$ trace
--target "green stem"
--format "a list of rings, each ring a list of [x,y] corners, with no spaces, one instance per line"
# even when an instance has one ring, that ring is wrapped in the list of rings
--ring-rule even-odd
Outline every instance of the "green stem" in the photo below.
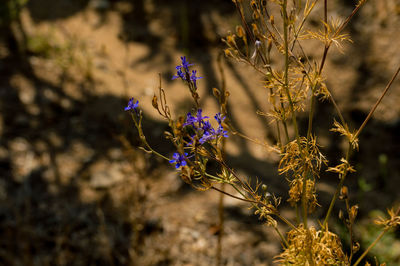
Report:
[[[285,248],[289,247],[289,243],[287,241],[283,236],[279,230],[275,225],[274,228],[277,233],[281,239],[282,243],[287,247]]]
[[[224,194],[222,193],[220,193],[219,197],[218,208],[219,226],[219,230],[217,242],[216,259],[216,264],[217,266],[221,265],[222,259],[222,241],[224,233]],[[222,184],[221,185],[221,190],[224,191],[225,183],[224,183]]]
[[[135,114],[132,113],[131,116],[138,131],[139,135],[139,137],[142,142],[146,147],[146,148],[150,150],[147,152],[150,152],[168,161],[170,160],[170,159],[154,150],[148,143],[142,129],[140,125],[140,121],[139,120],[139,124],[136,120]]]
[[[335,193],[331,201],[330,205],[323,223],[323,228],[326,229],[328,220],[330,216],[336,201],[339,195],[341,189],[343,185],[348,172],[349,171],[345,170],[336,189]],[[351,144],[349,141],[349,146],[346,155],[346,161],[348,161],[350,156],[351,150]]]
[[[282,7],[284,34],[284,38],[285,58],[284,81],[284,88],[288,98],[290,110],[292,114],[292,121],[294,128],[296,137],[300,152],[304,161],[305,158],[304,153],[303,154],[299,132],[293,102],[290,95],[288,78],[289,64],[289,58],[288,31],[287,10],[286,12],[287,4],[287,0],[283,0]],[[304,184],[303,186],[303,194],[302,198],[303,214],[303,222],[306,228],[307,226],[307,206],[306,199],[304,191]],[[306,175],[303,178],[303,184],[306,183]]]
[[[378,235],[378,236],[364,252],[353,265],[353,266],[357,266],[362,260],[369,252],[379,241],[390,228],[391,227],[387,228]]]
[[[307,196],[306,198],[307,190],[307,179],[305,175],[303,178],[302,196],[302,201],[303,219],[303,223],[305,228],[308,228],[307,221]]]

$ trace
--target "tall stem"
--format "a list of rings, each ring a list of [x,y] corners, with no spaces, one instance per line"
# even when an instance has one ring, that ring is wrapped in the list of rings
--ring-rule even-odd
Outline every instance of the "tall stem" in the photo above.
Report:
[[[288,27],[287,6],[287,0],[284,0],[282,4],[283,25],[284,33],[284,40],[285,58],[284,81],[284,88],[289,102],[289,106],[291,113],[292,117],[292,121],[295,132],[295,134],[300,152],[304,160],[304,154],[302,150],[301,142],[295,113],[293,101],[292,101],[289,89],[289,80],[288,76],[289,68],[289,55],[288,32]],[[306,198],[304,192],[302,197],[303,215],[303,222],[305,227],[307,227],[307,207]],[[306,175],[303,178],[303,184],[306,183]],[[303,185],[303,191],[305,190]]]
[[[336,189],[335,193],[331,201],[330,205],[323,223],[323,228],[326,229],[328,220],[330,216],[336,201],[339,195],[341,189],[343,185],[348,172],[349,171],[345,170]],[[349,143],[349,146],[346,155],[346,161],[348,161],[350,156],[351,150],[351,143]]]

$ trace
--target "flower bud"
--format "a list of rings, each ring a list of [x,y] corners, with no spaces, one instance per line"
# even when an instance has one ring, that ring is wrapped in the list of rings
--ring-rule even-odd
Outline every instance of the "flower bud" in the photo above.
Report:
[[[344,219],[344,215],[342,210],[339,211],[339,215],[338,215],[340,220],[343,220]]]
[[[243,38],[245,34],[244,33],[243,27],[238,25],[236,28],[236,32],[238,37]]]
[[[359,209],[358,205],[355,205],[351,207],[349,215],[350,221],[353,223],[358,213],[358,207]]]
[[[154,94],[152,101],[152,105],[154,108],[158,110],[158,100],[156,95]]]
[[[347,199],[348,197],[348,190],[347,186],[343,186],[341,189],[340,196],[341,199]]]

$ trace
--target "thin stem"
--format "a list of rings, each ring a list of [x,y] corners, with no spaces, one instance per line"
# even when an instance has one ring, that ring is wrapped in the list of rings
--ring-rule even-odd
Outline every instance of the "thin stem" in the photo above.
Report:
[[[224,233],[224,195],[222,192],[219,196],[218,208],[219,226],[219,232],[217,242],[216,258],[217,256],[216,262],[217,266],[221,265],[222,257],[222,241]],[[224,71],[222,64],[222,54],[220,53],[218,57],[218,68],[220,73],[221,79],[221,88],[223,96],[218,98],[218,102],[220,106],[220,111],[222,115],[226,117],[227,114],[226,109],[227,100],[226,99],[226,85]],[[221,144],[221,158],[224,159],[225,155],[226,140],[227,139],[223,138]],[[224,191],[225,183],[221,183],[221,190]]]
[[[221,265],[222,257],[222,241],[224,233],[224,195],[226,194],[221,193],[219,196],[218,208],[219,226],[219,230],[217,242],[216,258],[216,264],[217,266]],[[222,184],[221,185],[221,191],[224,191],[225,183],[224,183]]]
[[[243,198],[241,198],[227,192],[221,190],[213,186],[211,188],[226,195],[239,200],[247,202],[252,203],[254,207],[261,211],[260,207],[258,207],[258,204],[262,205],[265,207],[269,207],[264,203],[260,201],[252,200],[247,198],[245,194],[235,185],[231,183],[227,183],[230,184],[241,196],[242,194]],[[273,215],[275,215],[277,217],[285,223],[292,228],[297,230],[297,229],[292,223],[282,216],[277,212],[274,212],[270,214]]]
[[[307,138],[307,142],[308,142],[311,136],[313,121],[314,112],[315,106],[315,98],[316,98],[314,94],[314,90],[312,90],[311,102],[310,107],[308,123]]]
[[[327,223],[332,211],[336,201],[339,195],[341,189],[343,185],[348,172],[349,171],[345,170],[336,189],[335,193],[331,201],[330,205],[323,223],[323,226],[324,230],[327,226]],[[346,161],[348,161],[350,156],[351,150],[351,144],[349,141],[349,146],[346,155]]]
[[[302,149],[299,133],[293,102],[290,95],[288,78],[289,62],[289,58],[288,35],[288,31],[287,10],[286,12],[287,4],[287,0],[284,0],[282,4],[282,9],[284,33],[284,40],[285,58],[284,81],[284,87],[288,98],[290,110],[292,114],[292,120],[299,149],[304,160],[304,155]],[[303,215],[303,222],[306,227],[307,223],[307,207],[306,198],[304,192],[302,197]],[[306,183],[306,177],[304,177],[303,183]],[[305,190],[303,185],[303,191]]]
[[[362,124],[355,134],[354,139],[356,139],[367,123],[372,116],[374,112],[388,91],[392,84],[396,78],[400,71],[400,67],[399,66],[397,70],[395,73],[392,77],[388,84],[386,86],[381,96],[377,101],[371,110]]]
[[[300,214],[298,205],[297,202],[295,206],[296,216],[296,220],[297,224],[300,224]]]
[[[138,131],[140,139],[142,142],[150,151],[147,151],[153,153],[158,156],[168,161],[170,160],[170,159],[154,150],[148,143],[140,125],[140,121],[139,124],[136,120],[135,116],[136,114],[131,113],[131,116]]]
[[[282,242],[286,247],[286,248],[289,247],[289,243],[287,241],[283,236],[277,227],[278,226],[274,226],[275,231],[276,231],[280,238]]]
[[[252,191],[252,189],[249,185],[249,184],[243,182],[230,167],[227,166],[225,162],[214,157],[213,159],[214,159],[228,170],[239,182],[242,187],[247,189],[248,191]],[[253,198],[256,198],[255,195],[252,195]]]
[[[364,1],[359,4],[356,7],[341,26],[337,29],[332,38],[334,38],[343,30],[358,11],[362,5],[365,1]],[[325,64],[329,48],[330,48],[332,43],[332,39],[325,43],[325,45],[322,59],[321,61],[319,70],[319,74],[322,74],[322,71]],[[341,112],[332,95],[331,94],[330,100],[331,98],[332,103],[334,106],[343,125],[345,124],[345,121]],[[327,22],[327,0],[324,0],[324,20],[326,24]],[[325,34],[327,31],[327,27],[325,24]]]
[[[239,200],[251,203],[257,204],[261,203],[260,202],[253,200],[245,198],[242,198],[229,193],[216,187],[212,186],[211,189],[213,189],[223,194]]]
[[[349,222],[348,228],[350,236],[350,251],[349,262],[351,263],[354,253],[354,244],[353,246],[354,240],[354,236],[353,229],[354,219],[351,219],[350,214],[351,216],[351,211],[350,207],[349,200],[347,197],[345,200],[346,208],[349,218],[350,224]]]
[[[353,266],[357,266],[362,260],[369,252],[379,241],[390,228],[391,227],[387,228],[378,235],[378,236],[364,252],[353,265]]]
[[[203,173],[199,173],[201,172],[196,171],[196,173],[203,174],[206,176],[211,178],[218,182],[224,183],[225,181],[225,180],[216,176],[209,174],[205,172]]]
[[[327,4],[327,0],[324,0],[324,15],[325,29],[325,33],[327,33],[327,25],[326,27],[327,23],[327,12],[328,14],[327,9],[328,9]]]
[[[307,179],[305,175],[303,178],[302,195],[301,201],[302,201],[303,219],[303,223],[306,229],[307,227],[308,229],[307,222],[307,196],[306,198],[307,190]]]

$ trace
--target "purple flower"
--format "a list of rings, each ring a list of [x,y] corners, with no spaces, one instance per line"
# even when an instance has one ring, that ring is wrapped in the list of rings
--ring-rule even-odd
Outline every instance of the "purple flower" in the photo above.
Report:
[[[183,66],[178,66],[176,67],[177,71],[177,75],[174,75],[172,78],[172,80],[179,78],[182,78],[180,79],[185,80],[185,75],[182,71],[181,68]]]
[[[191,73],[190,79],[193,83],[195,88],[197,88],[196,81],[197,80],[203,78],[201,77],[196,77],[197,70],[196,72],[196,70],[192,70],[192,75]]]
[[[200,144],[204,144],[206,142],[211,140],[216,139],[221,136],[222,137],[228,137],[228,132],[223,128],[222,123],[224,120],[226,118],[219,113],[217,113],[214,117],[218,123],[218,128],[216,129],[212,127],[211,123],[207,120],[204,120],[209,116],[202,116],[202,109],[198,109],[195,117],[190,113],[187,114],[186,122],[182,125],[186,126],[191,125],[196,132],[196,135],[200,138],[199,140]],[[191,145],[193,143],[192,141],[187,144]],[[195,136],[190,137],[193,139]]]
[[[181,65],[176,66],[177,73],[172,78],[172,80],[179,78],[183,81],[185,82],[192,83],[195,90],[197,87],[196,82],[195,81],[203,77],[196,77],[197,70],[192,70],[191,75],[190,72],[189,67],[194,65],[195,64],[190,64],[187,60],[185,56],[182,56],[181,59]]]
[[[211,123],[208,121],[204,121],[201,128],[202,128],[204,132],[208,132],[212,130],[213,130]]]
[[[220,125],[217,130],[215,134],[218,136],[228,137],[228,131],[224,130],[222,126]]]
[[[173,154],[173,160],[171,160],[168,162],[172,164],[174,163],[176,164],[175,167],[177,169],[182,166],[186,166],[187,165],[186,158],[188,154],[186,153],[183,154],[185,155],[182,155],[176,152],[176,153]]]
[[[182,63],[182,67],[187,71],[185,72],[189,72],[189,67],[195,64],[189,64],[189,62],[187,61],[185,56],[182,56],[181,59]]]
[[[202,116],[202,109],[198,109],[196,116],[197,117],[192,116],[192,114],[190,113],[187,114],[187,118],[185,124],[184,122],[183,126],[192,125],[194,128],[201,127],[201,126],[204,122],[204,119],[209,118],[208,116]],[[194,123],[198,123],[198,127],[196,124]]]
[[[226,137],[228,137],[227,131],[223,129],[222,123],[225,119],[225,116],[223,116],[219,113],[217,113],[214,117],[217,121],[219,125],[217,131],[216,130],[216,135]]]
[[[222,116],[221,113],[217,113],[214,117],[217,121],[220,126],[222,122],[223,121],[225,120],[225,116]]]
[[[181,57],[181,59],[182,62],[181,65],[176,66],[177,74],[172,77],[172,80],[179,78],[180,78],[184,81],[188,81],[189,82],[188,78],[186,77],[186,73],[189,73],[189,67],[193,65],[194,64],[189,64],[189,62],[187,61],[185,56]]]
[[[215,137],[215,130],[214,132],[210,131],[205,131],[207,132],[204,132],[202,136],[199,140],[200,143],[203,144],[208,141],[211,140],[215,139],[216,135]]]
[[[126,111],[130,111],[129,110],[137,112],[137,106],[138,108],[139,101],[136,101],[136,103],[134,103],[134,98],[131,98],[128,103],[127,108],[126,106],[124,110]]]

